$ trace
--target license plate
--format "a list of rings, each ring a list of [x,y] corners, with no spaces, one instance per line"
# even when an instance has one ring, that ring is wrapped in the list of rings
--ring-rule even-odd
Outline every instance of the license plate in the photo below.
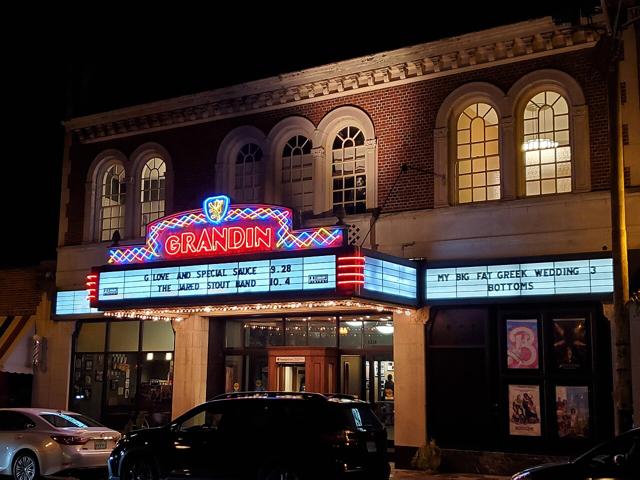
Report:
[[[367,452],[376,452],[377,449],[376,444],[374,441],[368,441],[366,442]]]
[[[94,449],[98,450],[99,449],[106,449],[107,447],[107,441],[105,440],[96,440],[94,443]]]

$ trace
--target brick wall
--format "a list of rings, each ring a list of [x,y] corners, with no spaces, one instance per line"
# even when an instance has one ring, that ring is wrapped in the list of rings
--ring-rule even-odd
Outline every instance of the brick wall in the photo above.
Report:
[[[85,189],[89,166],[99,153],[108,148],[118,149],[128,156],[141,144],[152,141],[163,145],[172,156],[174,171],[174,211],[195,208],[205,195],[214,193],[214,166],[218,148],[225,135],[234,128],[243,125],[252,125],[262,130],[266,135],[277,122],[291,115],[303,115],[316,126],[326,114],[337,107],[351,105],[363,109],[372,119],[378,141],[378,206],[384,203],[403,163],[408,163],[430,173],[433,168],[433,131],[436,115],[442,103],[450,92],[468,82],[479,81],[493,83],[506,93],[514,82],[527,73],[544,68],[558,69],[572,75],[583,89],[589,109],[592,190],[608,189],[609,180],[608,131],[605,79],[593,65],[591,49],[546,57],[463,73],[411,84],[229,119],[85,145],[73,144],[69,153],[72,163],[69,181],[70,192],[69,227],[66,236],[66,245],[77,244],[82,241]],[[433,175],[412,170],[405,175],[388,200],[385,212],[433,208]]]

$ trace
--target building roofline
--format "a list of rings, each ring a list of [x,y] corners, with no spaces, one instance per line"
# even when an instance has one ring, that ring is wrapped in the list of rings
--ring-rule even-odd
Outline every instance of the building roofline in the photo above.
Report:
[[[382,52],[216,89],[74,118],[64,122],[65,128],[76,133],[81,142],[90,142],[152,129],[167,128],[223,118],[234,112],[245,114],[265,108],[275,108],[303,100],[320,100],[333,93],[348,91],[357,92],[359,88],[379,85],[382,89],[410,77],[422,77],[426,80],[430,74],[472,66],[479,68],[510,58],[521,60],[532,54],[565,49],[579,45],[594,44],[598,37],[595,29],[554,24],[551,17],[545,17]]]

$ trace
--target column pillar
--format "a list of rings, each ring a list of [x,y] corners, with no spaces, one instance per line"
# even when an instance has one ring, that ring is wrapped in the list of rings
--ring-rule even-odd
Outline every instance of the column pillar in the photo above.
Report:
[[[395,414],[395,434],[396,464],[402,468],[406,468],[417,447],[426,443],[426,403],[425,320],[428,316],[428,308],[424,308],[407,315],[403,313],[395,313],[393,318],[394,328]]]
[[[174,321],[175,337],[174,379],[173,390],[172,417],[173,419],[195,406],[206,400],[207,373],[209,318],[194,315],[180,322]]]

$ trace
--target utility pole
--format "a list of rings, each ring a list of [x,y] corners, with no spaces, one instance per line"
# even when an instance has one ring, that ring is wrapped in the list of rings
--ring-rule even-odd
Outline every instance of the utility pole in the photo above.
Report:
[[[609,133],[611,164],[611,208],[614,291],[614,316],[613,321],[614,343],[613,355],[614,371],[614,392],[615,426],[616,434],[620,434],[633,426],[633,407],[631,369],[629,306],[629,289],[624,174],[624,161],[620,128],[618,64],[620,59],[621,45],[621,29],[619,24],[623,1],[621,0],[607,2],[601,0],[603,12],[607,17],[609,47],[606,73],[607,77],[609,112]],[[608,20],[610,10],[614,15],[613,26]],[[613,4],[609,10],[607,3]]]

